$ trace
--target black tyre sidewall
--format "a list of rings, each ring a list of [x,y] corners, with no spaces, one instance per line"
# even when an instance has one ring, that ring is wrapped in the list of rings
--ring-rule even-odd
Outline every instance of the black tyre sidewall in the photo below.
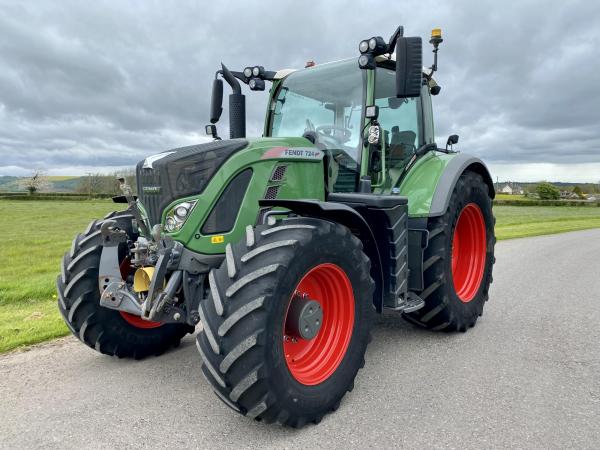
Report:
[[[297,408],[307,413],[315,413],[322,409],[324,404],[331,405],[340,399],[352,383],[358,370],[364,363],[364,356],[372,323],[373,308],[372,295],[369,297],[369,285],[361,281],[369,269],[361,267],[355,262],[343,257],[344,253],[339,251],[348,245],[333,237],[327,241],[303,248],[296,254],[298,263],[293,265],[282,283],[278,285],[274,293],[275,298],[286,298],[285,302],[276,303],[269,313],[269,323],[274,324],[271,332],[267,334],[272,351],[266,365],[272,370],[274,379],[286,381],[274,385],[279,398],[286,398],[289,403],[282,406],[287,409]],[[329,378],[317,385],[309,386],[299,383],[292,375],[286,364],[283,348],[283,324],[292,295],[297,285],[305,274],[314,267],[324,263],[332,263],[343,269],[351,283],[354,294],[354,322],[351,340],[342,361]]]
[[[196,340],[203,360],[203,372],[220,399],[235,410],[270,423],[276,421],[287,426],[300,427],[309,422],[318,422],[327,413],[336,409],[345,393],[353,388],[353,381],[359,369],[364,366],[364,357],[374,317],[373,295],[374,283],[370,276],[370,263],[359,240],[344,226],[319,219],[305,218],[293,218],[271,225],[263,225],[250,229],[251,245],[244,240],[232,245],[230,251],[230,269],[235,265],[234,275],[230,275],[226,259],[221,267],[213,271],[214,285],[223,303],[223,314],[217,314],[212,290],[208,299],[200,304],[203,327]],[[351,338],[343,358],[333,373],[324,382],[313,386],[303,385],[293,377],[286,363],[283,348],[283,333],[285,316],[294,291],[302,278],[311,269],[323,263],[334,264],[343,270],[350,281],[354,294],[354,323]],[[261,306],[239,317],[233,326],[220,334],[221,326],[245,307],[261,299]],[[229,367],[223,370],[222,365],[248,338],[257,338],[256,344],[242,352]],[[265,274],[228,294],[228,289],[241,280],[263,270]],[[261,252],[250,259],[244,259],[246,254],[263,248]],[[253,382],[239,394],[240,387],[250,378]],[[290,244],[265,250],[269,246],[284,241]]]

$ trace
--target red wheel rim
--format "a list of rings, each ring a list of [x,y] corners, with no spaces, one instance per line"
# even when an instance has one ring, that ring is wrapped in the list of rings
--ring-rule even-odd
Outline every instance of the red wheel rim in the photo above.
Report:
[[[123,311],[119,311],[124,320],[131,325],[138,328],[145,329],[150,329],[159,327],[163,324],[160,322],[148,321],[143,319],[139,316],[129,313]]]
[[[125,321],[131,325],[137,328],[146,329],[150,329],[159,327],[163,324],[160,322],[148,321],[144,320],[139,316],[129,313],[123,311],[119,311],[120,314]],[[120,270],[122,278],[126,279],[131,272],[132,268],[130,264],[130,260],[127,256],[121,263],[120,266]]]
[[[283,348],[287,366],[292,376],[300,383],[306,385],[318,385],[330,377],[341,363],[350,343],[354,324],[354,297],[351,283],[347,275],[339,266],[326,262],[315,267],[305,274],[297,286],[290,304],[297,298],[296,294],[306,294],[310,299],[318,301],[321,306],[323,313],[322,324],[317,334],[313,339],[307,340],[301,338],[291,337],[284,323],[284,337]]]
[[[455,227],[452,244],[452,274],[455,291],[461,301],[467,303],[475,297],[483,279],[486,256],[486,228],[484,218],[480,208],[474,203],[469,203],[462,209]]]

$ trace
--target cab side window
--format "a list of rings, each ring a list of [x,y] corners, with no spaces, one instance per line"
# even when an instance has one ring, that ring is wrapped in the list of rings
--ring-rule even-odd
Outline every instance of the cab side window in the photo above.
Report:
[[[418,98],[401,99],[395,98],[395,71],[379,67],[376,74],[375,91],[375,103],[379,108],[379,116],[378,120],[382,128],[386,149],[386,164],[388,169],[397,169],[405,165],[419,146]]]

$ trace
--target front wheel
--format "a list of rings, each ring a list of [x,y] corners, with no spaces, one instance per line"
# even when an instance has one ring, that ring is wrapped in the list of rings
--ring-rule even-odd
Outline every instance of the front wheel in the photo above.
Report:
[[[61,274],[57,278],[58,308],[67,326],[74,335],[89,347],[105,354],[138,359],[153,355],[159,355],[172,346],[177,346],[182,338],[187,334],[194,331],[193,327],[183,324],[164,324],[146,321],[137,316],[124,312],[106,308],[100,305],[100,291],[98,285],[98,275],[102,250],[101,221],[94,220],[90,224],[85,232],[75,237],[70,251],[63,256]],[[136,237],[131,225],[133,216],[126,212],[108,214],[105,218],[117,222],[118,227],[126,231],[132,240]],[[125,270],[126,250],[124,245],[120,250],[122,264],[120,269]]]
[[[300,218],[284,220],[271,226],[248,227],[246,240],[226,247],[226,258],[221,267],[209,275],[211,296],[202,302],[199,310],[203,328],[196,339],[203,362],[202,370],[218,397],[235,410],[252,418],[298,427],[308,422],[318,422],[328,412],[336,409],[345,393],[352,389],[355,376],[362,366],[373,320],[373,296],[374,284],[370,276],[370,263],[359,240],[344,226],[317,219]]]

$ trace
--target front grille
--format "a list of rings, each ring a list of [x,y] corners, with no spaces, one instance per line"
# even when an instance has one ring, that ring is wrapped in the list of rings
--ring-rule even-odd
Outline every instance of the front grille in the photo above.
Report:
[[[163,158],[155,158],[150,167],[144,167],[145,160],[138,163],[136,170],[138,189],[138,196],[145,208],[152,225],[159,223],[164,209],[170,203],[180,198],[201,193],[219,168],[231,155],[247,146],[248,142],[242,138],[233,140],[219,141],[191,146],[168,151]]]
[[[138,167],[137,173],[138,197],[144,206],[151,224],[159,223],[160,219],[161,188],[161,179],[160,172],[151,169],[141,168]]]

